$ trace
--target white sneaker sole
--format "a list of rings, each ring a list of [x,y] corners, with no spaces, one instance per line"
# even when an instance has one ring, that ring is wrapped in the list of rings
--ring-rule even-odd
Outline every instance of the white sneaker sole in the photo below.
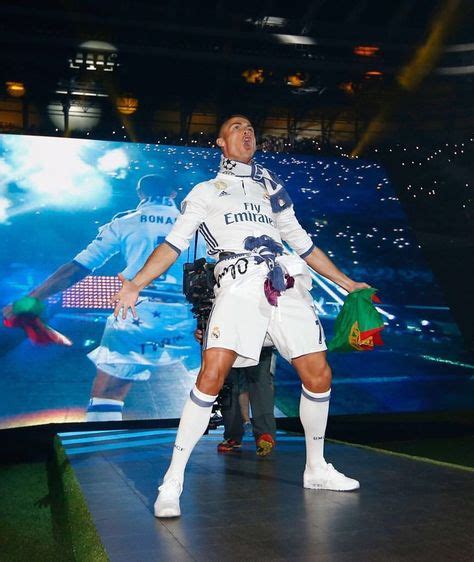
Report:
[[[154,516],[157,518],[168,518],[179,517],[181,514],[180,507],[171,506],[167,507],[163,507],[159,508],[158,506],[154,506]]]
[[[349,485],[343,486],[333,486],[312,481],[308,480],[308,481],[305,480],[303,485],[305,489],[325,490],[334,491],[352,491],[356,490],[360,488],[360,483],[358,482]]]

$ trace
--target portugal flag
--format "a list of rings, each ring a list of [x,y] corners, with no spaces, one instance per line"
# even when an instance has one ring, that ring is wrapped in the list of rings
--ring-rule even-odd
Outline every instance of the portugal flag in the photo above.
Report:
[[[328,344],[328,350],[341,352],[352,351],[365,351],[374,349],[375,346],[383,345],[381,334],[384,324],[382,316],[376,309],[373,303],[375,302],[379,303],[380,299],[375,294],[378,289],[370,288],[365,288],[349,293],[339,314],[336,319],[334,336]]]
[[[22,328],[25,332],[27,336],[33,343],[41,345],[55,344],[59,345],[72,346],[72,341],[64,335],[44,323],[40,317],[45,307],[43,303],[34,297],[26,296],[14,302],[12,306],[12,313],[2,321],[7,328]]]

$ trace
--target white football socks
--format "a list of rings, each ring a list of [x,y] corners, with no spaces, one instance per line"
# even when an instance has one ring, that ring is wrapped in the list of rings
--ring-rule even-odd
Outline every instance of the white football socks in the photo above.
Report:
[[[186,403],[182,413],[173,452],[171,463],[164,477],[164,481],[172,478],[177,480],[182,483],[184,479],[184,473],[188,460],[193,449],[204,433],[209,423],[212,407],[218,395],[208,395],[200,391],[194,386]]]
[[[86,421],[122,421],[122,413],[124,402],[119,400],[103,398],[93,397],[89,403],[86,414]]]
[[[327,464],[324,459],[324,440],[328,415],[331,390],[321,393],[316,393],[308,391],[303,385],[300,403],[300,419],[304,429],[306,446],[306,465],[310,470]]]

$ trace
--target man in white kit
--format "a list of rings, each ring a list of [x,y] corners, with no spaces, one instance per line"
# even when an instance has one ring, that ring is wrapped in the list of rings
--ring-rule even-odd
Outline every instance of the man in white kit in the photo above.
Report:
[[[112,315],[108,317],[100,345],[87,355],[97,368],[86,416],[86,421],[121,421],[124,402],[134,381],[146,381],[157,368],[172,364],[176,367],[181,360],[183,332],[193,333],[194,322],[185,304],[163,302],[151,294],[140,298],[138,305],[140,318],[118,319]],[[108,223],[100,227],[97,237],[70,261],[60,267],[46,280],[30,292],[30,296],[44,300],[58,292],[65,290],[105,264],[108,260],[119,252],[127,263],[120,276],[134,277],[155,247],[164,241],[179,215],[175,202],[176,193],[168,178],[153,174],[141,177],[136,189],[140,202],[136,209],[119,213]],[[181,283],[170,276],[159,281],[173,282],[181,288]],[[4,315],[9,316],[12,312],[11,306],[4,308]]]
[[[113,298],[116,316],[126,317],[129,307],[135,317],[135,305],[139,292],[174,263],[181,251],[187,248],[196,230],[200,231],[207,243],[208,254],[218,259],[215,269],[215,302],[209,318],[200,373],[183,410],[170,466],[164,477],[154,508],[156,517],[174,517],[180,515],[179,498],[183,488],[185,466],[192,451],[207,427],[212,405],[231,367],[243,367],[257,364],[262,344],[271,342],[295,368],[302,382],[300,417],[305,432],[306,460],[303,482],[304,488],[346,491],[359,488],[359,482],[342,474],[324,460],[323,449],[330,397],[331,371],[326,359],[324,334],[314,309],[310,293],[311,281],[307,265],[350,292],[369,285],[352,280],[339,270],[323,252],[314,246],[311,239],[296,220],[291,200],[280,179],[252,160],[256,149],[255,135],[250,121],[243,115],[234,115],[222,124],[217,142],[223,153],[217,178],[196,185],[184,200],[179,218],[163,244],[154,250],[139,273],[132,280],[124,280],[122,289]],[[287,242],[297,255],[289,255],[281,241]]]

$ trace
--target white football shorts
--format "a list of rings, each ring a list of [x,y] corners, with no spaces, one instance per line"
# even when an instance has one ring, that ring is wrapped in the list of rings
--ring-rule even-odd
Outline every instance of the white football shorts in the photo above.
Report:
[[[277,307],[270,305],[264,293],[264,283],[268,270],[266,263],[254,264],[252,258],[241,257],[235,259],[222,261],[216,265],[215,274],[218,284],[215,288],[216,298],[210,316],[204,340],[204,349],[221,348],[234,350],[238,355],[233,367],[246,367],[258,364],[262,345],[274,345],[282,356],[289,362],[294,358],[314,352],[327,350],[323,329],[314,307],[313,300],[309,292],[312,282],[307,269],[300,269],[294,277],[295,281],[294,287],[283,292],[279,298]]]
[[[152,372],[157,368],[181,362],[183,358],[189,355],[191,348],[194,344],[192,335],[194,331],[195,324],[187,304],[161,302],[159,298],[145,297],[140,297],[136,307],[138,318],[134,319],[129,312],[125,321],[120,316],[116,319],[113,314],[108,317],[100,346],[88,354],[89,359],[101,370],[110,375],[122,379],[133,380],[148,380]]]

